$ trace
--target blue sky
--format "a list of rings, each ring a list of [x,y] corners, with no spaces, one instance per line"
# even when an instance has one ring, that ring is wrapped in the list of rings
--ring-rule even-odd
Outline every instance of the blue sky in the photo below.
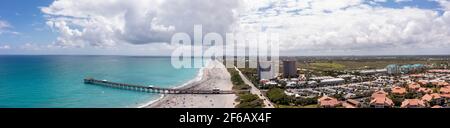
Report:
[[[45,19],[43,14],[39,8],[50,5],[53,0],[2,0],[0,3],[0,20],[3,20],[9,23],[12,27],[7,30],[19,33],[17,34],[8,33],[0,35],[0,44],[7,44],[13,46],[19,46],[26,43],[35,43],[44,44],[52,42],[57,37],[57,33],[52,32],[46,24],[45,26]]]
[[[432,2],[425,0],[416,0],[401,2],[396,2],[393,0],[388,0],[387,2],[383,3],[380,4],[387,7],[398,8],[402,8],[406,6],[415,7],[423,8],[424,9],[435,9],[439,7],[439,4],[436,2]]]
[[[127,26],[130,22],[130,28],[117,28],[124,25],[117,22],[109,22],[117,19],[116,14],[107,14],[106,10],[112,13],[130,13],[140,9],[145,10],[162,7],[163,4],[148,2],[154,0],[133,0],[129,4],[100,0],[82,0],[62,1],[58,2],[66,4],[54,4],[59,1],[49,0],[2,0],[0,3],[0,22],[7,23],[9,27],[0,27],[0,54],[6,54],[10,53],[19,54],[46,54],[47,50],[43,50],[35,52],[30,52],[30,49],[21,49],[26,45],[35,47],[59,44],[58,46],[66,47],[73,46],[83,48],[71,48],[71,54],[83,54],[89,51],[93,54],[96,54],[90,46],[113,47],[122,51],[116,54],[129,53],[133,50],[133,46],[125,48],[122,44],[129,45],[135,45],[131,40],[149,40],[149,48],[164,49],[160,51],[153,50],[152,53],[158,53],[165,50],[165,45],[160,45],[156,43],[152,43],[152,39],[159,38],[166,38],[164,34],[171,33],[169,32],[159,34],[160,30],[141,30],[142,26],[149,26],[151,21],[136,21],[136,19],[122,19]],[[144,15],[139,20],[152,18],[163,19],[161,26],[174,26],[177,28],[185,28],[176,25],[182,25],[200,22],[215,22],[211,24],[225,25],[213,28],[225,28],[233,22],[238,21],[243,24],[247,23],[260,24],[263,31],[273,31],[289,33],[300,33],[297,37],[301,38],[303,32],[298,29],[294,29],[294,26],[301,26],[307,24],[320,25],[324,26],[319,30],[315,27],[310,28],[311,34],[322,33],[322,29],[329,32],[335,31],[331,30],[344,25],[360,28],[359,24],[345,24],[346,22],[342,25],[337,23],[333,26],[322,22],[297,22],[311,16],[307,17],[301,12],[304,11],[310,15],[313,11],[312,6],[304,8],[293,8],[299,16],[293,16],[281,22],[273,19],[285,18],[283,14],[292,14],[292,10],[286,9],[291,7],[287,5],[276,4],[270,0],[262,0],[263,2],[256,0],[247,0],[252,6],[254,12],[242,12],[243,15],[236,20],[223,23],[216,23],[223,21],[209,20],[205,20],[200,17],[189,22],[190,18],[176,12],[164,13],[154,17],[148,17],[162,12],[137,13],[133,16],[139,16]],[[375,8],[378,7],[389,9],[398,9],[393,13],[405,14],[405,18],[411,18],[420,22],[425,20],[436,21],[432,19],[419,19],[413,16],[409,16],[405,7],[420,8],[423,12],[413,12],[426,14],[426,11],[435,11],[441,16],[447,11],[443,9],[441,4],[433,0],[402,0],[402,3],[397,0],[387,0],[387,2],[378,2],[374,6],[372,1],[383,1],[381,0],[368,0],[357,5],[369,5]],[[393,42],[390,44],[375,42],[367,42],[357,44],[352,42],[347,46],[343,42],[344,47],[333,51],[335,49],[313,49],[312,55],[324,53],[331,54],[354,54],[354,52],[361,54],[375,54],[372,48],[384,45],[391,47],[397,45],[410,44],[417,48],[422,46],[423,42],[412,42],[418,40],[431,40],[427,38],[422,39],[392,39],[401,43]],[[288,42],[289,46],[297,46],[289,43],[300,42],[297,48],[314,48],[324,46],[341,46],[333,42],[324,42],[324,40],[331,40],[334,38],[329,39],[315,40],[291,40]],[[175,2],[187,4],[197,4],[192,6],[179,4],[173,4],[173,8],[178,8],[188,9],[194,12],[198,9],[203,8],[188,8],[191,7],[202,6],[202,0],[194,0],[194,2],[186,0],[165,0],[169,2]],[[328,15],[324,18],[336,16],[336,21],[343,20],[337,15],[355,16],[355,12],[334,13],[327,10],[322,10],[323,14],[311,14],[318,17]],[[78,20],[70,18],[85,15],[86,20],[91,22],[90,26],[83,24],[77,24],[70,21]],[[450,54],[442,49],[427,48],[421,53],[438,54]],[[216,15],[207,13],[217,13],[218,17],[230,12],[210,11],[212,12],[201,10],[195,14],[209,16]],[[205,4],[205,6],[212,6],[221,10],[234,9],[234,6],[224,7],[217,5]],[[356,0],[338,0],[339,2],[349,1],[343,5],[336,4],[346,8],[354,6],[349,4]],[[281,0],[281,1],[301,3],[302,0]],[[52,29],[46,22],[50,20],[55,21]],[[394,33],[403,31],[407,28],[389,30]],[[122,10],[108,10],[114,8],[118,8],[116,4],[123,6]],[[70,28],[67,32],[57,31],[64,27]],[[353,32],[343,36],[351,36],[360,39]],[[54,54],[65,53],[68,49],[60,50]],[[438,45],[448,45],[450,42],[444,42],[440,41]],[[306,0],[315,2],[319,4],[330,5],[318,2],[322,0]],[[78,32],[82,34],[75,36],[69,34]],[[422,27],[417,27],[418,30],[428,26],[424,23]],[[306,50],[304,49],[288,49],[291,51]],[[64,6],[72,3],[78,3],[73,6]],[[380,15],[376,15],[366,14],[373,17],[380,17]],[[275,11],[279,14],[274,15],[268,14]],[[224,2],[226,6],[228,0],[217,0]],[[185,19],[185,22],[176,22],[180,19]],[[445,34],[438,37],[450,37],[450,36]],[[64,25],[56,26],[56,23],[64,23]],[[43,12],[42,8],[47,8],[47,12]],[[102,18],[94,20],[93,16]],[[336,35],[340,38],[347,38],[340,35]],[[358,23],[366,21],[362,18]],[[377,24],[378,26],[391,25],[381,24]],[[403,54],[418,54],[409,52]],[[358,32],[361,33],[375,33],[373,32]],[[67,19],[58,19],[60,16]],[[162,37],[156,37],[151,34],[153,34]],[[108,51],[109,54],[116,51]],[[79,10],[86,8],[90,10]],[[289,11],[284,12],[283,8]],[[402,14],[397,16],[402,18]],[[386,18],[396,18],[391,16]],[[438,19],[441,17],[431,17]],[[98,20],[103,22],[96,23]],[[171,7],[166,5],[165,8]],[[7,50],[5,46],[9,46]],[[102,51],[101,47],[98,51]],[[357,17],[363,17],[363,15]]]

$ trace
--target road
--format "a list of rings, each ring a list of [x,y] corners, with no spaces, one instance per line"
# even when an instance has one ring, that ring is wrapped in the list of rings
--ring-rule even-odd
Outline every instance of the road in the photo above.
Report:
[[[245,75],[243,75],[243,74],[239,69],[235,67],[235,68],[239,73],[239,74],[243,81],[251,87],[250,91],[251,93],[256,95],[261,99],[264,101],[265,108],[274,108],[273,102],[272,104],[267,97],[261,93],[261,91],[257,88],[256,87],[253,83],[249,81]]]

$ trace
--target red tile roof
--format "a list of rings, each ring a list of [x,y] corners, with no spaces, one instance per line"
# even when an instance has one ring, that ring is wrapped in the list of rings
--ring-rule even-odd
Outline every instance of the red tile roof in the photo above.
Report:
[[[434,91],[432,89],[426,88],[419,88],[418,91],[424,93],[431,93]]]
[[[349,104],[357,105],[357,106],[361,104],[359,101],[351,99],[349,99],[345,102],[351,103]]]
[[[426,85],[430,82],[427,80],[420,80],[417,82],[421,85]]]
[[[403,101],[401,107],[403,108],[418,107],[426,107],[425,102],[421,100],[417,99],[407,99]]]
[[[442,106],[436,105],[434,106],[430,108],[444,108]]]
[[[448,87],[444,87],[440,88],[440,93],[445,94],[450,94],[450,87],[446,86]]]
[[[433,73],[450,73],[450,70],[428,70],[428,72]]]
[[[416,83],[412,83],[407,86],[409,87],[407,88],[416,90],[419,89],[421,87],[420,84]]]
[[[337,99],[326,96],[321,97],[319,100],[318,98],[319,106],[324,107],[336,107],[340,105],[341,105],[341,101],[340,103]]]
[[[378,97],[386,97],[388,94],[386,92],[382,91],[378,91],[374,93],[373,93],[371,97],[372,99]]]
[[[392,93],[401,95],[406,94],[406,89],[401,87],[395,86],[397,87],[392,88]]]
[[[393,106],[394,104],[392,100],[386,97],[377,97],[373,99],[372,99],[370,103],[370,105],[378,105],[389,106]]]
[[[342,106],[345,108],[357,108],[357,107],[353,105],[346,102],[342,102]]]
[[[424,95],[421,99],[424,101],[427,101],[428,102],[432,100],[432,96],[428,94]]]
[[[434,94],[428,94],[424,95],[421,99],[424,101],[427,101],[428,102],[434,99],[438,99],[442,97],[438,94],[436,93],[432,93]]]
[[[443,87],[449,86],[449,83],[445,82],[438,82],[436,85],[436,86]]]
[[[410,77],[414,77],[419,78],[420,77],[424,77],[424,75],[422,74],[411,74]]]
[[[441,97],[446,98],[450,98],[450,94],[440,94]]]
[[[373,99],[370,102],[371,105],[376,105],[376,106],[380,105],[385,106],[393,106],[394,104],[392,100],[387,97],[387,93],[383,91],[378,91],[374,93],[373,93],[371,97]]]

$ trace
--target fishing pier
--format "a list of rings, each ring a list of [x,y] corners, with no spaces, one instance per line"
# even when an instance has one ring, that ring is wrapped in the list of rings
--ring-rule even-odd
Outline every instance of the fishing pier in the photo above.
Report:
[[[230,90],[221,90],[217,89],[207,90],[198,90],[182,89],[162,88],[150,86],[146,86],[130,84],[113,82],[110,82],[106,80],[99,80],[92,78],[85,78],[84,81],[85,84],[98,85],[121,89],[137,91],[153,93],[164,94],[234,94],[237,92]]]

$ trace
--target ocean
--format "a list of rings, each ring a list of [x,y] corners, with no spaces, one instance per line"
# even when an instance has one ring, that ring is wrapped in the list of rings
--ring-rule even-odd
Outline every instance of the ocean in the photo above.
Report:
[[[87,85],[83,83],[83,79],[87,77],[92,77],[98,79],[126,83],[144,85],[152,85],[156,87],[166,87],[170,88],[180,86],[198,76],[199,69],[176,69],[172,67],[169,57],[141,57],[119,56],[17,56],[0,56],[0,108],[134,108],[160,98],[159,94],[148,93],[117,89],[94,85]]]

